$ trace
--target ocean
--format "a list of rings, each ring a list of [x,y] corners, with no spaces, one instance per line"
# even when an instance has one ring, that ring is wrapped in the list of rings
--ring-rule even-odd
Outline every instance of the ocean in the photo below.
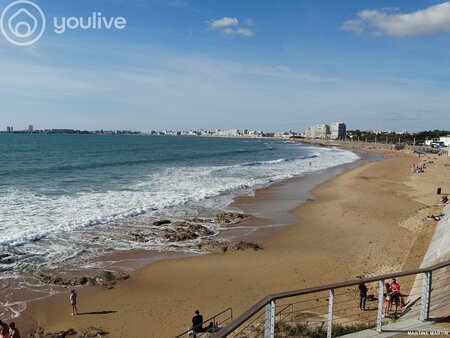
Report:
[[[192,217],[210,217],[219,212],[229,209],[234,196],[252,194],[255,189],[286,179],[322,171],[331,167],[355,161],[359,156],[341,149],[306,146],[294,142],[265,139],[256,139],[159,136],[0,134],[0,282],[21,281],[21,277],[60,268],[67,264],[82,268],[99,266],[100,262],[94,258],[105,254],[136,249],[163,251],[192,251],[192,242],[173,244],[156,234],[149,233],[153,221],[162,219],[183,220]],[[146,241],[136,241],[130,233],[145,232],[148,236]],[[205,224],[214,235],[220,232],[219,224]]]

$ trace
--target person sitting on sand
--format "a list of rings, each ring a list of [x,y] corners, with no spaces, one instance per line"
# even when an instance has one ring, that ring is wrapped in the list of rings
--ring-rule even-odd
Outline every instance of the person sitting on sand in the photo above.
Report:
[[[9,326],[5,323],[0,320],[0,338],[9,338]]]
[[[9,337],[12,338],[20,338],[20,334],[18,329],[16,328],[15,323],[16,322],[13,322],[9,324],[10,331],[9,332]]]
[[[441,213],[437,215],[431,215],[427,216],[427,218],[426,219],[430,221],[440,221],[443,216],[445,216],[445,214],[443,213]]]
[[[449,200],[447,196],[448,195],[443,195],[441,199],[441,203],[445,205],[446,204],[450,201]]]
[[[72,315],[77,315],[79,314],[77,308],[77,294],[75,290],[73,288],[70,292],[70,303],[72,307]]]

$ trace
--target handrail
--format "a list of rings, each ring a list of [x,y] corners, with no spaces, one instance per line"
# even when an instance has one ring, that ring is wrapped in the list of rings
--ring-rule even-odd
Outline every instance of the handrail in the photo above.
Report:
[[[230,317],[231,321],[233,319],[233,315],[232,308],[230,307],[221,312],[216,314],[210,318],[209,318],[205,320],[200,324],[198,325],[202,325],[212,320],[229,311],[230,313]],[[193,328],[191,328],[176,336],[175,338],[179,338],[193,331]]]
[[[426,273],[443,268],[444,267],[450,266],[450,260],[424,268],[421,268],[402,272],[386,274],[379,276],[375,276],[362,279],[336,283],[317,287],[313,287],[270,295],[265,297],[230,323],[229,325],[224,328],[219,330],[216,335],[215,338],[225,338],[244,323],[267,304],[273,301],[284,298],[288,298],[334,289],[357,285],[361,283],[369,283],[393,278],[419,274],[422,273]]]

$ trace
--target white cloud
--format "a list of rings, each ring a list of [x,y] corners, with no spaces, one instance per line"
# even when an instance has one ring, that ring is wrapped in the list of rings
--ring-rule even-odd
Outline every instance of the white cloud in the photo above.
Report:
[[[357,33],[361,33],[368,29],[372,31],[376,35],[388,35],[402,37],[409,36],[428,35],[446,32],[450,32],[450,2],[448,1],[443,3],[425,8],[414,12],[404,14],[400,13],[391,14],[392,11],[385,10],[370,10],[368,9],[358,12],[358,19],[348,20],[342,23],[341,29],[345,31],[349,31]]]
[[[224,18],[208,21],[208,25],[210,30],[218,30],[226,35],[231,36],[238,35],[246,37],[251,37],[255,34],[254,31],[247,27],[242,27],[242,25],[238,19],[234,17],[222,17]],[[254,26],[255,24],[253,20],[248,18],[244,20],[244,25],[249,26]]]
[[[223,17],[223,18],[210,21],[209,24],[210,28],[213,29],[222,28],[232,26],[237,26],[239,23],[238,19],[233,17]]]
[[[364,32],[364,28],[363,23],[359,20],[347,20],[342,24],[341,29],[345,31],[349,31],[360,34]]]
[[[248,26],[254,26],[255,24],[255,23],[252,19],[248,18],[246,19],[245,20],[245,24]]]
[[[226,27],[223,31],[225,34],[230,35],[236,35],[234,34],[241,35],[247,37],[252,37],[254,34],[254,32],[247,28],[242,28],[242,27],[235,29],[234,29],[230,27]]]

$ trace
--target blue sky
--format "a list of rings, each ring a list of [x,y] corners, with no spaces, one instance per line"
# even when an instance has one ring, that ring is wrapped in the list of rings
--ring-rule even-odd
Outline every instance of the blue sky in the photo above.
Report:
[[[18,130],[31,123],[38,128],[117,129],[257,129],[277,131],[286,130],[302,131],[311,124],[345,121],[349,128],[395,130],[449,129],[450,103],[450,3],[441,1],[317,1],[287,0],[283,1],[141,0],[35,0],[36,4],[44,11],[47,22],[45,32],[40,40],[29,46],[15,46],[0,35],[0,130],[11,124]],[[95,10],[106,17],[124,17],[128,23],[124,29],[100,30],[67,30],[63,35],[53,32],[53,17],[90,17]],[[12,1],[0,0],[0,12]]]

